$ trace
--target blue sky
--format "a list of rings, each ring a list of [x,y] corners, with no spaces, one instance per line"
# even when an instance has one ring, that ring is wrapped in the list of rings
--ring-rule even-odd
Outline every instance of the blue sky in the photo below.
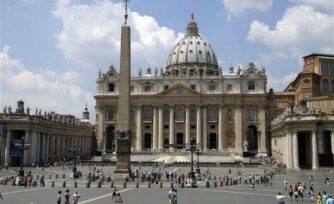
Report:
[[[132,28],[132,72],[135,76],[138,68],[155,67],[164,67],[169,52],[177,40],[183,35],[191,13],[194,13],[201,35],[208,39],[215,51],[220,64],[225,72],[230,65],[245,64],[254,60],[258,65],[266,68],[268,76],[268,87],[278,91],[284,89],[302,68],[302,56],[315,52],[334,53],[333,33],[334,29],[334,0],[167,0],[131,0],[129,4],[129,23]],[[29,107],[66,114],[73,114],[80,117],[86,100],[92,114],[96,103],[93,98],[96,88],[96,77],[99,69],[106,71],[109,64],[119,67],[119,52],[120,26],[123,21],[123,6],[120,0],[70,0],[48,1],[42,0],[1,0],[1,107],[8,105],[15,106],[17,100],[23,99]]]

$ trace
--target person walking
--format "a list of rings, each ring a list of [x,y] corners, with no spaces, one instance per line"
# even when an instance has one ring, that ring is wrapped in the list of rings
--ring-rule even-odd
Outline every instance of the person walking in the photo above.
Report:
[[[314,190],[312,186],[311,185],[308,193],[310,196],[310,201],[313,202],[314,200]]]
[[[278,204],[285,204],[285,196],[284,196],[279,192],[277,196],[276,195],[276,200]]]
[[[317,197],[317,199],[316,204],[323,204],[322,197],[322,196],[321,192],[318,192]]]
[[[58,191],[57,202],[57,204],[61,204],[61,197],[62,191]]]
[[[328,198],[325,204],[334,204],[334,198],[333,200],[332,195],[328,195]]]
[[[77,190],[73,195],[73,204],[78,204],[79,199],[81,196],[78,192]]]
[[[323,203],[324,204],[326,204],[326,202],[328,198],[326,191],[323,191],[322,199]]]
[[[174,188],[172,188],[168,193],[169,202],[170,204],[174,204]]]
[[[65,193],[65,197],[64,195],[65,199],[65,204],[70,204],[70,198],[69,189],[67,189]]]
[[[293,194],[293,189],[291,184],[289,187],[289,193],[290,199],[292,202]]]
[[[177,189],[174,189],[173,195],[174,201],[174,203],[172,204],[177,204]]]

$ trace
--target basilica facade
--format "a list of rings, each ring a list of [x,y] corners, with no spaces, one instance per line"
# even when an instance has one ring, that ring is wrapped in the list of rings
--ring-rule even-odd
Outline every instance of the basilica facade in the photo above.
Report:
[[[267,79],[264,67],[259,67],[252,61],[243,66],[230,67],[227,73],[223,73],[217,62],[217,58],[213,48],[208,41],[199,34],[197,24],[192,15],[187,27],[187,31],[185,35],[173,48],[167,58],[167,63],[165,67],[160,69],[148,67],[146,70],[138,69],[138,76],[131,78],[130,93],[132,152],[151,151],[155,152],[166,151],[182,151],[187,143],[194,139],[203,152],[212,152],[241,155],[245,151],[254,155],[267,155],[269,147],[267,113],[267,94],[266,89]],[[98,150],[106,153],[115,152],[115,130],[120,113],[118,107],[119,85],[119,74],[114,67],[110,66],[107,72],[99,71],[97,80],[96,107],[96,133]]]

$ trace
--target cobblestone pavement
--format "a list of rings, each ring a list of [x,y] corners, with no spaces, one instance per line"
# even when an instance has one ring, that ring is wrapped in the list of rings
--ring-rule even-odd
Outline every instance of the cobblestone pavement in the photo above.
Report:
[[[220,186],[218,181],[218,187],[213,187],[213,176],[217,177],[228,175],[229,168],[213,168],[201,167],[202,172],[209,170],[211,175],[210,188],[207,188],[204,181],[199,181],[199,187],[195,189],[185,188],[176,185],[178,192],[178,204],[212,204],[216,203],[237,204],[247,203],[248,204],[266,204],[275,203],[275,197],[279,191],[286,195],[287,193],[283,187],[283,180],[286,179],[289,185],[297,181],[303,182],[306,181],[308,186],[309,175],[314,175],[314,186],[315,192],[326,190],[330,194],[334,194],[334,185],[331,183],[330,185],[324,184],[324,177],[329,176],[332,183],[334,180],[334,174],[320,173],[316,173],[309,171],[302,171],[297,174],[275,175],[272,186],[261,184],[255,185],[255,189],[251,189],[249,185],[245,184],[240,184],[233,186]],[[86,180],[78,180],[78,187],[74,188],[74,181],[69,177],[70,173],[69,168],[65,171],[58,167],[53,168],[47,168],[43,171],[39,168],[24,168],[28,171],[32,171],[35,174],[46,175],[46,187],[42,188],[38,187],[25,188],[21,186],[0,185],[0,190],[2,193],[4,200],[0,200],[0,204],[41,204],[56,203],[57,192],[60,190],[64,193],[66,189],[70,190],[71,196],[77,190],[81,195],[80,204],[90,203],[91,204],[106,204],[115,203],[111,199],[112,188],[110,186],[110,182],[105,182],[101,188],[97,188],[97,184],[93,182],[90,188],[86,188]],[[162,189],[154,183],[149,189],[147,181],[140,184],[139,188],[136,188],[135,183],[129,182],[124,190],[123,186],[123,182],[115,182],[115,185],[121,193],[124,203],[131,204],[161,204],[168,203],[167,193],[170,189],[170,185],[171,181],[164,180]],[[231,168],[232,176],[236,177],[237,170],[241,171],[243,176],[254,174],[263,175],[263,169],[259,168]],[[178,173],[185,173],[189,171],[189,167],[169,167],[164,170],[169,172],[174,171]],[[10,175],[16,172],[12,168],[8,170],[0,170],[0,176]],[[107,172],[113,172],[114,167],[106,166],[102,167],[98,165],[97,169],[102,169]],[[88,167],[80,166],[79,170],[86,173],[89,171]],[[152,171],[152,167],[141,167],[142,172]],[[306,193],[304,202],[311,203]],[[286,199],[287,203],[297,203],[297,202]],[[51,181],[55,181],[55,187],[51,187]],[[65,180],[67,185],[64,189],[62,185]],[[65,173],[66,178],[62,179],[62,173]],[[59,174],[59,178],[55,179],[55,174]],[[133,169],[138,169],[139,167],[133,167]],[[50,174],[52,179],[48,179]]]

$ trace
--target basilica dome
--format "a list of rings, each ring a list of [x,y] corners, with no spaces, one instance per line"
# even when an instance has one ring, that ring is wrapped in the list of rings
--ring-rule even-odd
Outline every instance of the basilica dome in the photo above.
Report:
[[[210,75],[218,72],[218,65],[215,53],[209,42],[206,39],[199,35],[198,30],[197,24],[192,14],[190,21],[187,26],[187,32],[185,36],[180,40],[177,43],[171,51],[168,57],[166,71],[169,74],[174,74],[174,72],[184,72],[190,75],[196,74],[200,74],[204,73]]]

